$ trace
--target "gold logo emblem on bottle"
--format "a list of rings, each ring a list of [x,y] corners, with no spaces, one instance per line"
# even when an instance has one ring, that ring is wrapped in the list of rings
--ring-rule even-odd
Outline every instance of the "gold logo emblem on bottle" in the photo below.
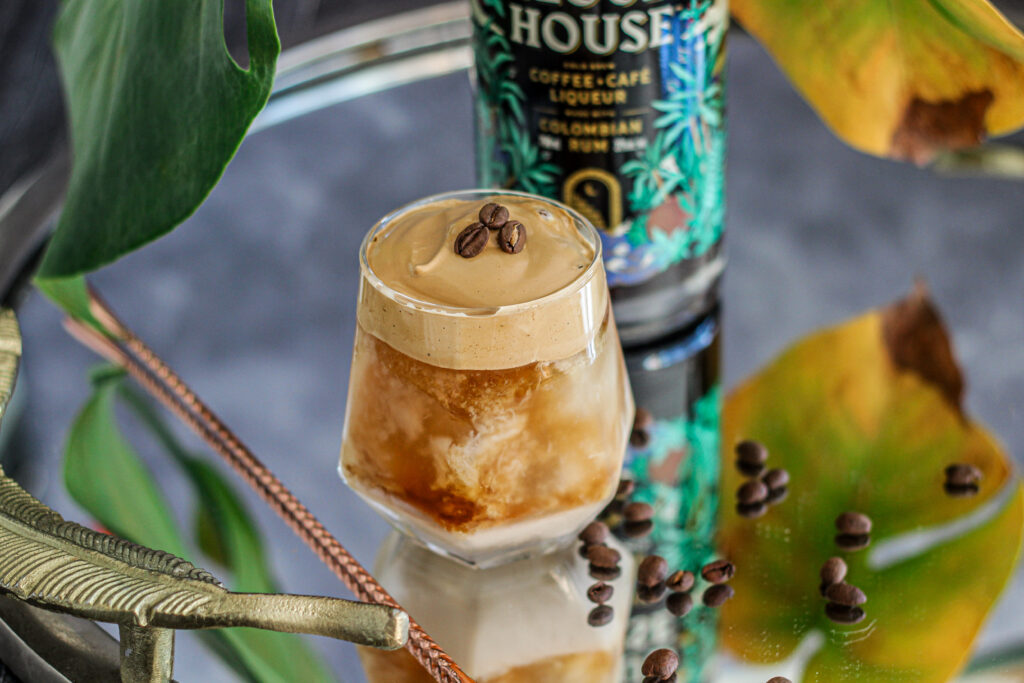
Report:
[[[598,228],[607,232],[614,233],[621,223],[623,214],[621,185],[616,177],[607,171],[597,168],[583,168],[568,176],[563,185],[563,201],[581,214]]]

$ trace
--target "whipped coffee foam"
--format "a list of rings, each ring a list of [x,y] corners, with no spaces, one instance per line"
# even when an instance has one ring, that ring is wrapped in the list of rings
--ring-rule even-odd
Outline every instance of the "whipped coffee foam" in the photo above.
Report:
[[[600,243],[592,227],[560,205],[538,198],[513,194],[481,193],[478,201],[440,197],[422,201],[388,217],[371,232],[363,246],[363,276],[360,289],[359,323],[365,330],[404,354],[433,365],[457,369],[501,369],[566,358],[587,348],[609,310],[607,290],[599,253]],[[519,254],[507,254],[498,247],[496,231],[491,231],[486,248],[474,258],[463,258],[454,251],[455,237],[467,226],[477,221],[480,208],[493,201],[508,207],[511,219],[522,223],[527,233],[526,246]]]

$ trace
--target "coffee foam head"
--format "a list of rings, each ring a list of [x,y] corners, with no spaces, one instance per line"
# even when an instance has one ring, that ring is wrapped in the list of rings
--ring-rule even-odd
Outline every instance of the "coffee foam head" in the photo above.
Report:
[[[501,369],[568,357],[590,346],[608,311],[608,296],[598,237],[593,227],[571,209],[555,202],[526,194],[474,191],[432,196],[387,215],[366,237],[361,250],[362,275],[358,316],[362,328],[404,354],[433,365],[461,369]],[[526,229],[526,247],[518,254],[507,254],[498,247],[496,231],[491,231],[485,250],[473,258],[463,258],[454,251],[455,236],[478,219],[479,210],[490,201],[502,204]]]

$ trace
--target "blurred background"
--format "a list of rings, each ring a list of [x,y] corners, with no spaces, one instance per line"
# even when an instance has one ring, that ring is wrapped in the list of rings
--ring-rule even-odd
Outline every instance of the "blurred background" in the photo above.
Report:
[[[473,185],[473,123],[466,47],[432,77],[352,89],[349,95],[262,120],[199,212],[172,235],[100,272],[93,280],[125,320],[168,361],[366,566],[388,529],[335,475],[353,334],[359,238],[381,214],[416,197]],[[1024,191],[1021,180],[948,176],[859,154],[832,136],[755,42],[735,28],[729,46],[729,145],[726,238],[729,262],[723,294],[724,387],[728,390],[804,333],[887,303],[909,292],[916,275],[926,279],[951,331],[966,376],[968,413],[992,429],[1018,464],[1024,463]],[[86,372],[97,359],[62,332],[58,311],[34,292],[19,303],[25,346],[16,417],[5,428],[4,467],[44,501],[75,520],[84,515],[65,494],[60,477],[61,448],[71,419],[87,396]],[[47,38],[58,6],[56,0],[4,0],[0,5],[0,197],[66,151],[67,142],[59,84]],[[316,38],[437,4],[413,0],[277,0],[275,11],[285,50]],[[349,597],[341,585],[248,490],[245,496],[269,542],[273,563],[286,591]],[[978,645],[990,650],[1024,639],[1018,614],[1024,605],[1024,578],[1019,574]],[[179,637],[176,676],[180,681],[233,679],[187,635]],[[315,645],[345,681],[363,681],[352,646],[316,638]],[[153,469],[185,519],[189,493],[165,459],[153,458]],[[242,1],[228,0],[226,22],[229,43],[239,52]],[[1024,0],[995,2],[1019,25],[1024,24]],[[18,235],[3,235],[0,246],[21,245]],[[183,439],[201,453],[204,446],[183,431]],[[0,250],[0,264],[18,250]]]

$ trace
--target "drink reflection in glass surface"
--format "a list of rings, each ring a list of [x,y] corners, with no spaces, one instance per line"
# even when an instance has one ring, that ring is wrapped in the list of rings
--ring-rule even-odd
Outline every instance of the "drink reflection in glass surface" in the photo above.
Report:
[[[595,580],[588,575],[588,563],[572,548],[484,570],[470,568],[435,554],[394,533],[382,545],[373,572],[381,583],[478,683],[618,683],[622,676],[622,653],[634,579],[633,557],[613,538],[608,543],[622,553],[620,577],[606,582],[614,589],[607,604],[613,611],[611,621],[601,626],[589,626],[588,616],[595,606],[585,595]],[[370,648],[358,648],[369,683],[429,683],[433,679],[407,651],[383,651]]]
[[[396,526],[436,550],[474,565],[487,566],[564,545],[611,499],[619,477],[633,406],[608,296],[597,231],[580,216],[560,204],[530,195],[479,190],[447,194],[421,200],[382,219],[368,234],[360,251],[361,278],[356,334],[340,468],[346,482]],[[490,230],[483,250],[468,258],[456,252],[456,239],[488,203],[500,203],[526,232],[526,247],[514,254],[500,248],[501,230]]]

